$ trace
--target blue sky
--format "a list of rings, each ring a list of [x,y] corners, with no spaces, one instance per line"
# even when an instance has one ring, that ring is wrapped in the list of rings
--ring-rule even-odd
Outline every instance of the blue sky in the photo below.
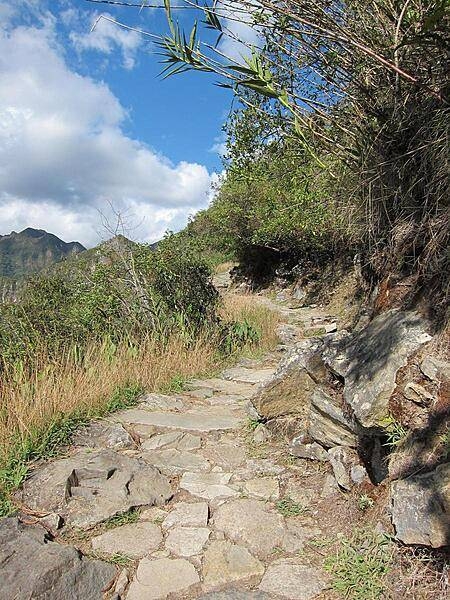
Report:
[[[218,150],[223,140],[221,128],[231,107],[231,93],[214,85],[215,77],[200,73],[188,73],[164,80],[158,77],[162,67],[154,46],[143,36],[102,19],[91,34],[90,27],[101,13],[143,30],[162,31],[166,28],[163,11],[123,9],[76,0],[0,0],[0,235],[29,226],[47,229],[68,241],[75,239],[89,246],[108,236],[103,224],[106,219],[114,227],[114,212],[125,214],[130,237],[144,241],[159,239],[167,229],[177,230],[184,225],[188,216],[205,207],[211,198],[210,185],[222,168]],[[186,11],[178,11],[182,23],[191,18]]]

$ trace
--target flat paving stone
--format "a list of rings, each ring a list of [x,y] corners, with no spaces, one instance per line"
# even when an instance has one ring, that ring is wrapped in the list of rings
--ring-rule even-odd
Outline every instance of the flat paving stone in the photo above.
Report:
[[[178,450],[187,450],[185,451],[195,450],[201,448],[201,437],[184,432],[175,431],[166,433],[154,435],[140,445],[143,450],[154,450],[166,448],[174,448]]]
[[[193,565],[185,559],[176,559],[164,558],[152,560],[148,558],[143,558],[139,563],[136,574],[130,586],[127,596],[127,600],[155,600],[164,599],[171,594],[187,592],[194,586],[200,582],[199,577]]]
[[[286,559],[271,564],[268,568],[260,584],[259,589],[265,592],[275,594],[282,598],[289,600],[310,600],[316,596],[324,590],[326,586],[326,581],[323,573],[317,569],[300,564],[294,560]]]
[[[211,469],[211,465],[207,459],[194,453],[169,448],[161,450],[149,451],[142,453],[141,458],[150,464],[158,468],[163,474],[170,475],[174,475],[181,474],[187,471],[194,472],[206,472]]]
[[[188,411],[181,413],[152,412],[139,409],[130,409],[119,414],[117,418],[123,422],[132,424],[136,423],[171,429],[180,429],[188,431],[196,431],[201,432],[218,431],[238,428],[243,420],[229,412],[222,412],[214,411],[214,407],[207,407],[207,409],[200,411]]]
[[[276,370],[274,368],[262,369],[251,369],[243,367],[234,367],[224,371],[222,375],[225,379],[235,381],[239,383],[256,384],[263,384],[270,380]]]
[[[175,526],[192,527],[206,527],[208,521],[209,513],[208,503],[204,502],[197,502],[195,503],[181,502],[174,505],[174,507],[166,517],[162,524],[163,529],[168,529]]]
[[[203,453],[213,465],[217,465],[228,471],[233,471],[245,463],[246,457],[246,451],[244,447],[234,443],[211,443],[204,447]]]
[[[209,538],[211,531],[205,527],[174,527],[169,530],[169,532],[165,542],[165,548],[175,555],[183,557],[190,557],[201,553]]]
[[[247,481],[243,484],[243,492],[252,497],[268,501],[278,499],[280,494],[279,484],[277,480],[273,478],[260,477]]]
[[[231,473],[194,473],[188,472],[183,475],[180,482],[180,488],[185,490],[193,495],[210,500],[235,496],[239,495],[239,492],[227,485],[231,478]]]
[[[214,528],[222,532],[231,540],[247,547],[255,555],[263,558],[268,557],[275,548],[280,546],[285,532],[284,521],[280,514],[270,510],[264,501],[249,499],[234,499],[218,507],[214,515]]]
[[[202,574],[203,578],[203,588],[207,591],[232,583],[258,583],[264,572],[264,565],[248,551],[245,547],[237,545],[225,540],[221,541],[212,541],[204,553]]]
[[[183,410],[184,406],[182,400],[178,397],[160,394],[145,394],[140,400],[140,405],[147,410],[160,410],[169,411],[174,410],[178,411]]]
[[[163,539],[160,527],[150,522],[141,521],[137,523],[121,526],[106,532],[92,539],[92,546],[93,550],[108,554],[114,554],[118,553],[135,558],[140,558],[149,553],[157,549],[160,545]]]
[[[251,590],[227,589],[227,590],[215,592],[210,592],[198,597],[198,600],[271,600],[275,598],[274,596],[258,590]]]
[[[224,379],[216,378],[211,379],[201,380],[194,380],[190,382],[189,387],[193,389],[209,388],[214,392],[218,392],[222,394],[226,394],[238,395],[244,398],[250,398],[256,393],[256,387],[252,384],[246,384]]]
[[[215,395],[209,398],[210,405],[215,406],[221,406],[234,405],[239,404],[245,401],[245,398],[242,396],[233,394],[235,395]]]

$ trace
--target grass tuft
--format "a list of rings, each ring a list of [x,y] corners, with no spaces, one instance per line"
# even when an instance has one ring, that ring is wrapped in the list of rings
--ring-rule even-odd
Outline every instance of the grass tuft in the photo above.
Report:
[[[276,507],[279,512],[285,517],[287,517],[303,515],[309,511],[309,509],[301,504],[295,501],[289,497],[285,497],[276,503]]]

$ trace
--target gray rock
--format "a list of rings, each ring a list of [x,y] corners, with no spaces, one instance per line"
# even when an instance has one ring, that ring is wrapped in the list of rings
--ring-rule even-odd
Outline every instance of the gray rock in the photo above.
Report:
[[[364,466],[360,465],[353,465],[350,470],[350,477],[353,482],[358,485],[364,482],[367,478],[368,477],[367,472]]]
[[[329,323],[324,325],[325,333],[328,334],[333,333],[337,331],[337,323],[335,322],[331,323]]]
[[[202,407],[202,409],[187,411],[183,413],[154,412],[138,409],[131,409],[117,414],[116,418],[126,423],[136,423],[150,425],[157,427],[172,429],[177,429],[200,432],[217,431],[238,428],[242,421],[231,412],[225,412],[224,409],[218,410],[218,407]]]
[[[144,450],[156,450],[166,448],[174,448],[178,450],[182,450],[187,451],[199,449],[201,446],[201,437],[188,433],[175,431],[162,434],[155,435],[141,444],[141,448]]]
[[[120,573],[117,579],[114,588],[115,595],[116,593],[119,599],[124,596],[127,587],[129,582],[129,577],[128,570],[124,568]]]
[[[317,386],[311,396],[311,404],[310,408],[308,432],[309,436],[322,445],[327,448],[335,446],[345,446],[356,447],[357,443],[357,438],[353,424],[344,415],[338,400],[327,394]]]
[[[24,484],[21,496],[22,502],[34,510],[41,512],[54,512],[62,516],[67,524],[80,527],[89,527],[97,524],[114,515],[122,513],[134,507],[156,504],[160,505],[167,501],[172,495],[171,487],[167,479],[155,468],[137,459],[128,457],[110,450],[101,450],[92,453],[81,451],[70,457],[54,461],[36,470]]]
[[[450,362],[442,359],[439,359],[433,356],[428,356],[421,362],[420,368],[422,372],[429,380],[434,381],[438,381],[442,382],[450,380]]]
[[[333,370],[345,379],[344,397],[360,424],[365,428],[380,427],[388,415],[388,403],[396,385],[396,377],[398,370],[407,364],[408,357],[424,343],[432,339],[427,332],[427,322],[416,313],[400,311],[395,309],[378,316],[363,329],[331,345],[324,353],[325,360]]]
[[[239,495],[239,492],[227,485],[231,478],[231,473],[194,473],[188,472],[183,474],[180,483],[180,488],[185,490],[195,496],[211,500],[219,498],[225,498]]]
[[[257,388],[252,384],[246,384],[239,382],[217,378],[211,378],[213,379],[199,380],[194,380],[190,382],[189,387],[191,389],[195,389],[210,388],[216,393],[228,395],[237,395],[243,398],[251,398],[254,394]]]
[[[315,442],[307,444],[300,443],[296,440],[299,438],[294,438],[290,445],[289,451],[291,455],[300,458],[312,460],[324,461],[328,461],[328,455],[322,446]]]
[[[245,462],[246,456],[245,448],[235,443],[231,442],[232,443],[209,443],[205,448],[203,452],[204,456],[206,456],[210,462],[221,467],[226,471],[232,471],[236,469]]]
[[[165,548],[175,555],[183,557],[190,557],[201,553],[209,538],[211,531],[205,527],[174,527],[170,529],[165,542]]]
[[[406,398],[418,404],[427,405],[434,400],[434,396],[429,392],[422,386],[414,382],[410,382],[405,385],[403,393]]]
[[[163,540],[161,530],[157,525],[150,522],[141,522],[124,525],[110,530],[92,539],[92,548],[96,551],[107,554],[112,554],[120,553],[133,558],[139,558],[157,549]]]
[[[208,472],[211,468],[210,463],[203,457],[193,453],[185,451],[181,451],[173,448],[169,448],[160,450],[144,452],[141,456],[143,460],[156,467],[163,473],[167,475],[179,475],[187,471],[198,472]]]
[[[188,591],[201,581],[193,565],[185,559],[174,559],[164,558],[153,560],[144,557],[139,563],[138,568],[127,595],[127,600],[157,600],[166,598],[172,594],[179,594]]]
[[[134,447],[135,443],[131,436],[121,424],[117,423],[112,423],[105,421],[94,421],[80,430],[73,438],[73,445],[77,446],[93,448],[105,448],[117,450]]]
[[[184,407],[183,403],[181,399],[176,397],[167,395],[151,393],[143,396],[140,399],[141,406],[147,410],[157,410],[168,411],[173,410],[178,411],[183,409]]]
[[[258,477],[244,482],[243,488],[243,492],[247,495],[251,497],[267,501],[277,500],[279,498],[280,492],[279,484],[277,480],[269,477]]]
[[[225,541],[213,541],[209,546],[205,552],[203,562],[203,586],[205,590],[210,590],[221,587],[227,584],[246,583],[255,583],[259,581],[264,572],[264,566],[259,560],[252,556],[248,550],[243,547],[224,540]]]
[[[103,596],[102,591],[115,576],[116,570],[114,566],[98,560],[92,560],[82,556],[75,548],[55,543],[45,530],[39,526],[25,526],[15,518],[7,518],[0,521],[0,599],[5,600],[27,600],[31,598],[42,600],[101,600]]]
[[[335,477],[331,475],[327,475],[324,482],[321,492],[320,497],[323,498],[328,498],[334,496],[340,492],[340,489],[336,481]]]
[[[174,526],[193,527],[206,527],[208,520],[209,513],[208,504],[205,502],[190,503],[186,502],[175,504],[165,519],[162,525],[163,529],[168,529]]]
[[[230,589],[226,591],[208,593],[204,595],[200,596],[198,600],[271,600],[273,596],[260,591],[251,591],[235,589]]]
[[[364,469],[364,477],[366,476],[365,469],[359,463],[359,458],[356,452],[348,447],[338,446],[328,450],[329,459],[332,467],[334,475],[339,486],[344,490],[349,491],[355,483],[351,476],[352,468],[354,475],[358,478]],[[360,469],[355,470],[356,465]]]
[[[255,429],[252,438],[253,442],[258,443],[263,443],[271,439],[272,438],[272,434],[271,433],[264,424],[260,423]]]
[[[269,556],[275,547],[280,546],[285,531],[281,514],[270,510],[265,502],[251,499],[236,499],[221,505],[214,514],[214,526],[216,530],[221,531],[233,542],[244,545],[255,555],[263,558]]]
[[[434,471],[425,474],[412,476],[406,479],[396,481],[391,484],[392,514],[392,519],[396,532],[397,538],[405,544],[415,544],[429,546],[436,548],[450,545],[450,462],[437,467]]]
[[[303,565],[292,559],[284,559],[271,564],[265,574],[259,587],[263,591],[277,595],[278,597],[290,600],[310,600],[322,592],[326,586],[326,581],[323,573],[315,568]]]
[[[259,384],[263,384],[271,378],[274,373],[274,369],[270,368],[260,369],[250,369],[243,367],[234,367],[224,371],[223,375],[224,379],[235,381],[239,383]]]

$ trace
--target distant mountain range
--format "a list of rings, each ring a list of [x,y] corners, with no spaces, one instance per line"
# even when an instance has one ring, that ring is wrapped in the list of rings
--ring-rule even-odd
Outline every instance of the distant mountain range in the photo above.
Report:
[[[43,230],[28,228],[19,233],[13,232],[7,235],[0,235],[0,277],[19,277],[42,270],[66,258],[80,253],[86,250],[84,246],[78,242],[72,242],[66,243],[56,236]]]

